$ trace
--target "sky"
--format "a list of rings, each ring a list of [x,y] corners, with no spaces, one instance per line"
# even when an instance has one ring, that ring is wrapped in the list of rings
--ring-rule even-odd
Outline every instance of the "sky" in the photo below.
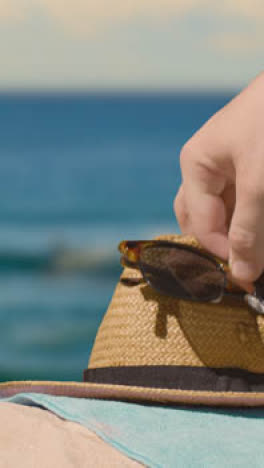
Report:
[[[61,0],[0,0],[0,89],[68,89],[87,90],[94,89],[135,90],[214,89],[241,88],[264,68],[264,0]]]

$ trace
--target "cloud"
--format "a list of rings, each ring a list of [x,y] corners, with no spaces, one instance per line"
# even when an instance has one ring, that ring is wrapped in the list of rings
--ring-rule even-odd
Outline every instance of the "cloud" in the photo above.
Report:
[[[21,11],[21,10],[18,6],[18,10],[15,3],[13,0],[1,0],[0,5],[0,20],[13,19],[11,20],[18,19],[20,16],[19,11]]]
[[[253,34],[249,34],[248,32],[242,33],[223,33],[214,35],[211,39],[210,44],[212,49],[222,51],[226,54],[243,54],[241,55],[262,51],[263,47],[264,35],[263,30],[257,31]]]
[[[223,0],[218,6],[219,11],[227,17],[233,19],[248,19],[248,27],[245,28],[239,31],[225,31],[212,34],[211,41],[211,47],[216,50],[224,52],[225,56],[227,54],[233,55],[234,53],[243,55],[251,53],[257,53],[263,50],[264,36],[264,13],[263,0]]]
[[[248,18],[252,18],[260,20],[264,20],[264,15],[263,0],[222,0],[217,7],[224,12],[228,13],[237,14],[241,15]]]
[[[179,15],[191,10],[195,3],[195,0],[76,0],[73,2],[65,2],[65,0],[37,0],[40,7],[64,26],[72,31],[83,34],[88,34],[100,31],[112,25],[125,22],[131,19],[142,17],[148,18],[151,22],[151,19],[160,19],[168,18],[171,14],[175,15]]]
[[[0,22],[2,38],[0,45],[1,71],[0,86],[12,87],[21,86],[89,88],[95,87],[112,88],[170,88],[185,86],[235,86],[243,84],[259,71],[261,64],[262,45],[264,41],[264,9],[259,0],[222,0],[218,2],[209,0],[75,0],[71,2],[66,0],[0,0]]]
[[[67,30],[73,34],[82,35],[90,35],[127,21],[144,17],[148,22],[155,21],[163,21],[174,16],[179,16],[193,11],[202,13],[208,10],[212,13],[229,16],[249,18],[255,22],[257,28],[263,28],[264,16],[263,0],[222,0],[219,2],[212,2],[212,0],[76,0],[72,1],[58,0],[0,0],[0,21],[22,20],[27,18],[37,11],[46,14]],[[223,41],[218,41],[219,46]]]
[[[32,14],[32,11],[39,11],[47,14],[68,29],[72,31],[84,33],[88,34],[105,28],[110,25],[122,22],[132,18],[143,16],[150,18],[164,18],[169,17],[171,13],[178,15],[190,10],[195,5],[195,0],[75,0],[71,3],[64,0],[0,0],[0,20],[25,19]]]

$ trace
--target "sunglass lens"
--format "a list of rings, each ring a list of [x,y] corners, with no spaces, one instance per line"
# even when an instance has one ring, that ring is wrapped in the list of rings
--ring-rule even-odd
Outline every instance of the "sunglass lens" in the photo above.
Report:
[[[255,283],[256,289],[256,297],[260,298],[260,299],[264,300],[264,273],[262,273],[262,274]]]
[[[179,298],[200,301],[210,301],[217,300],[222,294],[224,288],[225,280],[223,272],[217,268],[217,265],[207,257],[184,248],[179,248],[176,246],[151,246],[144,249],[141,254],[140,265],[146,280],[153,288],[159,291]]]

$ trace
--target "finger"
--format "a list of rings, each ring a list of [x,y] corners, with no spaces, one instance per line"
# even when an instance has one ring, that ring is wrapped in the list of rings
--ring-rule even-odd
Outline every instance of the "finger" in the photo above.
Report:
[[[231,223],[232,218],[234,213],[236,199],[235,190],[235,184],[231,183],[232,184],[227,185],[222,194],[222,198],[224,202],[225,206],[226,218],[226,226],[228,231],[229,231]]]
[[[184,189],[183,185],[181,185],[177,194],[174,200],[174,211],[180,227],[182,234],[187,234],[191,235],[192,233],[190,219],[187,208],[185,200]]]
[[[220,172],[213,171],[204,165],[200,163],[204,158],[196,153],[195,159],[191,156],[181,158],[182,166],[184,193],[187,210],[189,214],[192,228],[195,235],[202,245],[216,255],[226,259],[228,258],[228,239],[227,220],[225,203],[222,197],[224,191],[227,183],[226,177]]]
[[[239,280],[244,281],[255,281],[260,275],[264,268],[264,254],[263,250],[264,232],[264,190],[263,185],[260,181],[253,182],[255,177],[248,174],[245,183],[245,176],[242,180],[238,178],[237,187],[237,197],[235,209],[229,233],[230,251],[230,263],[233,276]]]

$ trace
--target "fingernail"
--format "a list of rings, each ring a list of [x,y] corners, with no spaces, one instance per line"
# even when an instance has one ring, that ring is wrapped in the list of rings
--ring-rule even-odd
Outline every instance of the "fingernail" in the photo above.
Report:
[[[240,260],[233,260],[232,258],[231,266],[231,270],[232,274],[234,277],[243,281],[251,281],[254,274],[255,269],[254,268],[250,263]]]

